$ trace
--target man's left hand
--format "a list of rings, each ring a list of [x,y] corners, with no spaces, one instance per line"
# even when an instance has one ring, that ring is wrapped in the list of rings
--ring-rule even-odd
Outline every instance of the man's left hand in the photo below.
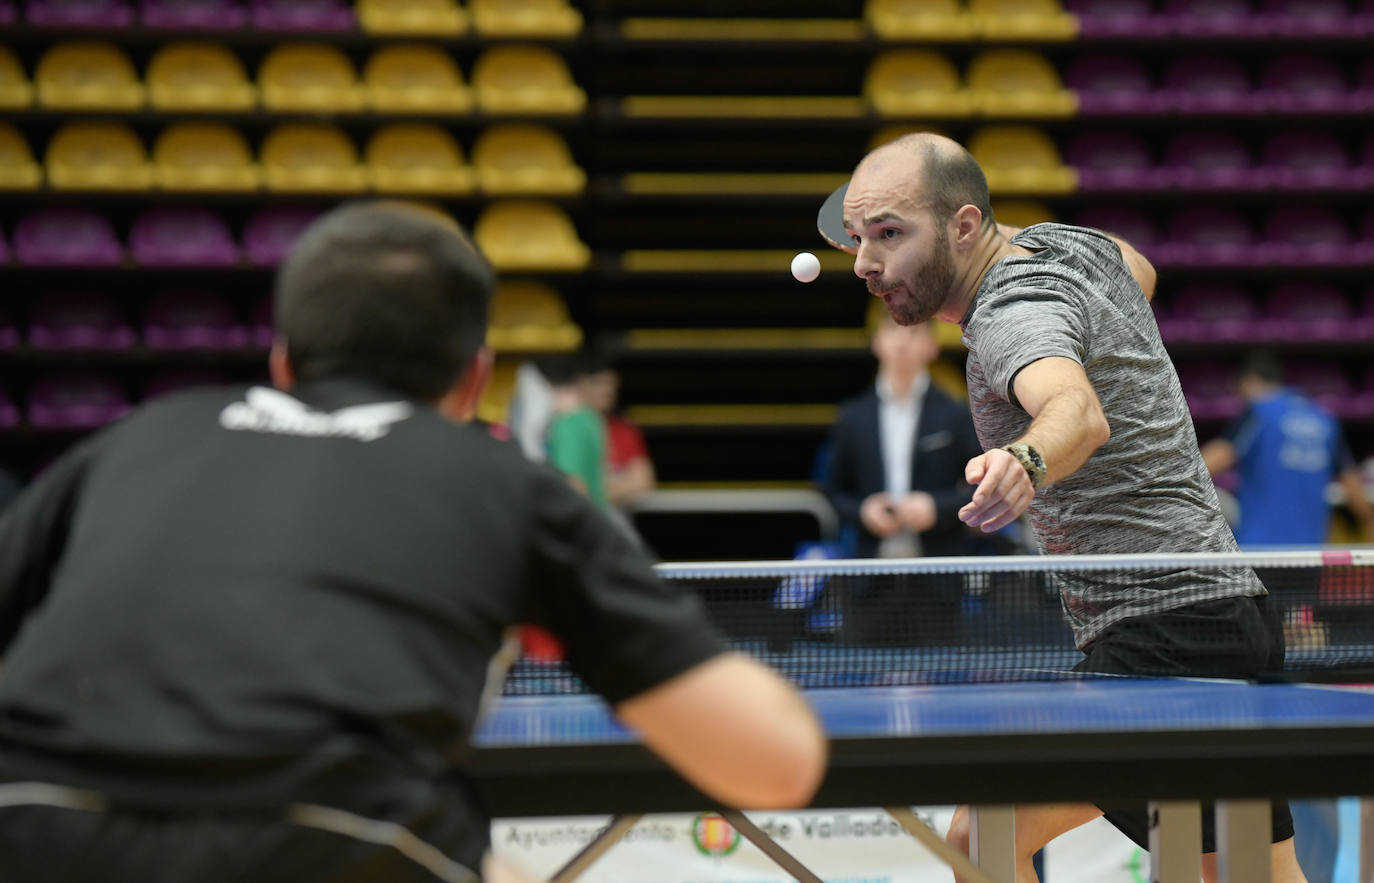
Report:
[[[1010,452],[997,448],[971,459],[966,467],[966,480],[977,487],[972,500],[959,511],[960,520],[989,534],[1018,519],[1034,499],[1035,492],[1025,468]]]

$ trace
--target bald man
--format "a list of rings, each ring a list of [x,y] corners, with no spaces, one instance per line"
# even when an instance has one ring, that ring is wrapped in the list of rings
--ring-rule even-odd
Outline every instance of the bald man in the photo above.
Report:
[[[901,325],[937,318],[961,324],[966,347],[970,407],[984,453],[967,462],[966,477],[976,487],[972,501],[959,512],[964,523],[991,532],[1028,513],[1041,551],[1052,554],[1237,551],[1237,546],[1221,512],[1173,366],[1161,342],[1149,303],[1155,284],[1155,271],[1141,253],[1110,233],[1059,224],[1040,224],[1020,230],[999,226],[993,218],[985,176],[969,152],[949,139],[921,132],[868,153],[853,173],[844,204],[845,227],[857,242],[855,272]],[[1157,676],[1253,677],[1283,665],[1282,631],[1267,609],[1266,590],[1250,569],[1063,575],[1058,589],[1084,658],[1080,671]],[[1104,813],[1092,805],[1017,808],[1018,881],[1037,880],[1030,858],[1049,840]],[[1292,819],[1285,804],[1275,804],[1273,816],[1273,880],[1304,881],[1294,856]],[[1149,848],[1144,806],[1105,813],[1108,820],[1143,847]],[[1217,879],[1212,813],[1204,814],[1204,879]],[[968,814],[961,807],[948,838],[967,851]]]

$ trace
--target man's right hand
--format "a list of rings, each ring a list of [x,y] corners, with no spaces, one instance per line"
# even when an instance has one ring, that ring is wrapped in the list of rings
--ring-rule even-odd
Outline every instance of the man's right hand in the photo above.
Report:
[[[860,513],[861,522],[868,531],[877,537],[886,538],[898,532],[901,527],[895,513],[895,508],[889,494],[882,492],[869,495],[861,504]]]

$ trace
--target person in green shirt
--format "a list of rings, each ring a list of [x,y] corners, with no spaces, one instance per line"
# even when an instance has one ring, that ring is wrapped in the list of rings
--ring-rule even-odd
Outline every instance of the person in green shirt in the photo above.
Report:
[[[550,360],[541,368],[554,390],[554,417],[547,430],[548,462],[568,476],[575,486],[582,490],[601,507],[607,507],[606,480],[606,434],[603,420],[599,412],[589,404],[582,388],[582,382],[586,374],[585,362],[574,357]]]

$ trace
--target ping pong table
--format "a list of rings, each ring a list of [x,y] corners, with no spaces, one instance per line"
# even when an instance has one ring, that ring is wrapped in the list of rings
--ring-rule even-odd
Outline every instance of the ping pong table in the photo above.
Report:
[[[1224,881],[1268,880],[1270,798],[1374,794],[1374,692],[1337,687],[1221,681],[1079,677],[1031,682],[811,690],[807,694],[831,738],[830,771],[811,805],[821,808],[887,806],[904,828],[935,850],[943,845],[909,813],[912,805],[965,803],[974,806],[975,872],[997,883],[1013,880],[1012,803],[1151,801],[1153,881],[1198,881],[1199,801],[1216,800],[1219,867]],[[504,697],[483,721],[468,766],[494,817],[611,814],[621,817],[608,829],[611,842],[638,813],[700,811],[716,806],[651,755],[596,696]],[[801,881],[820,879],[788,865],[781,847],[758,845]],[[747,838],[760,833],[738,812],[726,815]],[[587,863],[607,846],[603,843],[588,850]]]

